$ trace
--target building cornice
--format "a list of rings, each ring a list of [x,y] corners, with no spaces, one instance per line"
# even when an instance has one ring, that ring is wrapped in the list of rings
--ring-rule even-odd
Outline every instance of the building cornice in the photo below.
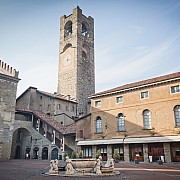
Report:
[[[112,89],[92,95],[91,96],[90,98],[93,99],[93,98],[97,98],[105,96],[113,95],[115,94],[122,93],[130,91],[135,91],[133,90],[141,89],[145,88],[159,85],[171,82],[179,81],[180,79],[180,73],[174,73],[178,75],[176,76],[178,77],[168,78],[170,75],[163,76],[165,77],[167,76],[167,79],[161,80],[161,78],[162,77],[158,77],[157,79],[159,78],[160,80],[156,80],[155,82],[152,82],[149,83],[145,81],[151,81],[151,80],[153,81],[154,78],[149,80],[141,81],[138,82],[125,85]],[[123,88],[124,87],[126,88]]]
[[[0,73],[0,79],[11,81],[17,83],[18,83],[21,79],[11,76],[4,74]]]

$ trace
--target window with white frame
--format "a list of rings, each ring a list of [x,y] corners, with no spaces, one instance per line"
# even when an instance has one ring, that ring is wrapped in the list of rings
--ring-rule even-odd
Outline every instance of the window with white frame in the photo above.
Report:
[[[57,110],[60,110],[61,108],[61,104],[57,104]]]
[[[95,101],[95,107],[100,107],[101,105],[101,101]]]
[[[180,85],[176,85],[178,86],[172,86],[171,89],[171,93],[176,93],[180,92]]]
[[[71,110],[73,113],[75,110],[75,108],[73,104]]]
[[[145,99],[149,97],[149,92],[147,91],[143,92],[141,92],[141,99]]]
[[[144,110],[143,113],[143,119],[144,125],[144,129],[151,129],[151,120],[150,111],[148,110]]]
[[[116,103],[122,103],[123,101],[123,97],[121,96],[117,97],[116,98]]]
[[[176,126],[180,126],[180,105],[178,105],[174,107],[174,111],[175,121]]]
[[[99,115],[96,119],[96,133],[101,133],[102,131],[102,121],[100,116]]]
[[[124,116],[121,112],[119,115],[118,113],[118,131],[125,131],[125,127]]]
[[[92,156],[92,146],[87,146],[83,147],[82,151],[83,149],[83,157],[87,158],[91,158]]]

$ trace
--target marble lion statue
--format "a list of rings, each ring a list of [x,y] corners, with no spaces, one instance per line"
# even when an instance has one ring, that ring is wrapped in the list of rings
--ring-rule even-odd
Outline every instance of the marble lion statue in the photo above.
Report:
[[[51,160],[50,163],[50,167],[49,174],[58,174],[58,160],[57,159],[55,160]]]
[[[97,159],[96,172],[97,175],[101,175],[102,174],[101,170],[102,164],[102,157],[100,155],[98,159]]]
[[[66,174],[71,175],[75,174],[74,173],[74,169],[71,162],[72,162],[71,159],[69,159],[68,155],[66,158]]]

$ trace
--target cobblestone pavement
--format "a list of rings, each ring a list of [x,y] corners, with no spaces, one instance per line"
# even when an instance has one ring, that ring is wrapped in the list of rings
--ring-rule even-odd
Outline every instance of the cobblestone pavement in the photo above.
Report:
[[[107,179],[112,180],[117,180],[121,179],[126,180],[145,180],[143,179],[150,180],[162,180],[171,180],[180,179],[180,163],[164,163],[163,165],[159,165],[156,163],[142,163],[138,164],[130,163],[116,163],[115,166],[116,170],[120,171],[120,175],[114,176],[103,176],[97,177],[93,176],[89,177],[79,177],[75,176],[71,177],[53,176],[48,176],[43,173],[48,172],[48,171],[50,167],[49,165],[49,161],[45,160],[8,160],[6,161],[0,161],[0,180],[82,180],[86,179],[88,180],[92,179],[101,180]],[[61,161],[60,164],[61,164],[65,163]]]

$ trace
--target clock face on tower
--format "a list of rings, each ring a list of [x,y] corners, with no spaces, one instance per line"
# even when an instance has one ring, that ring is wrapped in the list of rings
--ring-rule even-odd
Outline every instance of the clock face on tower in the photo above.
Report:
[[[63,60],[64,66],[67,66],[71,64],[71,58],[72,60],[71,55],[66,55]]]

